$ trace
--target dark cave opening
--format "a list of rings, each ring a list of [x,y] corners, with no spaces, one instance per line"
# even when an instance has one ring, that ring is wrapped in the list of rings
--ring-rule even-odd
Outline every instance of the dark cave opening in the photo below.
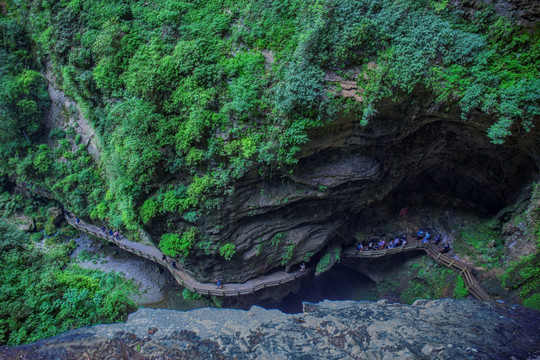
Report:
[[[326,300],[375,300],[377,285],[370,278],[344,265],[338,264],[328,271],[318,276],[311,275],[303,281],[301,286],[298,291],[290,293],[278,301],[274,300],[255,300],[247,309],[252,305],[256,305],[268,309],[278,309],[286,313],[301,313],[303,308],[302,303],[305,302],[317,303]]]

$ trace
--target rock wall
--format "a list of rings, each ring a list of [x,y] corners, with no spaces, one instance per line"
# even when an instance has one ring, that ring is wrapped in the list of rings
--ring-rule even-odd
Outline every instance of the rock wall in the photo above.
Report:
[[[195,277],[203,281],[213,281],[220,277],[226,282],[241,282],[281,267],[295,266],[305,261],[306,254],[317,254],[315,260],[331,247],[346,241],[342,233],[353,215],[380,202],[415,199],[429,193],[442,194],[469,204],[473,207],[494,213],[516,200],[524,186],[538,175],[538,131],[523,134],[520,139],[510,139],[506,144],[497,146],[490,143],[485,133],[491,119],[475,113],[472,121],[462,121],[458,109],[440,110],[428,93],[416,93],[396,102],[388,101],[378,106],[379,112],[367,127],[360,126],[359,119],[342,116],[327,126],[310,134],[310,142],[303,148],[300,162],[289,172],[262,176],[253,174],[237,184],[235,194],[225,201],[221,209],[204,218],[202,226],[204,236],[213,243],[229,242],[236,245],[236,254],[230,262],[218,256],[207,256],[200,252],[196,257],[186,259],[186,264]],[[148,227],[156,239],[165,231],[155,222]],[[180,229],[187,224],[180,221],[176,224]]]
[[[59,87],[57,83],[57,79],[53,72],[52,65],[47,62],[44,76],[47,81],[47,89],[51,103],[47,116],[47,125],[50,129],[57,127],[65,129],[72,126],[78,134],[81,135],[81,140],[88,152],[92,157],[95,162],[99,162],[99,157],[101,150],[101,145],[93,127],[88,119],[85,118],[81,109],[78,103],[66,95]],[[76,149],[77,144],[72,144],[74,152]]]
[[[462,1],[453,1],[453,4],[471,13],[490,5],[493,7],[497,14],[505,16],[515,21],[520,25],[526,27],[533,27],[537,26],[540,20],[540,2],[533,0],[468,0]]]
[[[287,315],[277,311],[253,307],[250,311],[215,309],[199,309],[186,312],[167,310],[142,309],[131,315],[125,324],[102,325],[74,330],[58,336],[31,344],[10,348],[0,347],[0,358],[8,360],[23,359],[163,359],[401,359],[530,359],[540,357],[540,313],[518,306],[505,306],[474,301],[445,299],[436,301],[418,300],[413,305],[391,304],[383,300],[376,303],[346,301],[342,302],[304,303],[304,310],[302,314]]]

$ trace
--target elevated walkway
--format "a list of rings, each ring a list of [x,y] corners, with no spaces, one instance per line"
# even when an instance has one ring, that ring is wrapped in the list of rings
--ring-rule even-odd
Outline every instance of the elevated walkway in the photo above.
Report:
[[[217,288],[216,284],[199,282],[189,275],[181,265],[176,261],[176,269],[172,267],[170,262],[162,260],[162,254],[157,248],[130,241],[122,236],[119,240],[104,232],[97,226],[80,221],[78,224],[75,219],[64,212],[66,222],[81,231],[115,244],[126,251],[153,261],[167,268],[180,285],[198,294],[225,297],[251,294],[256,291],[281,285],[295,280],[312,272],[313,268],[307,268],[303,271],[297,271],[289,273],[283,271],[279,271],[250,280],[244,283],[224,283],[222,288]],[[355,248],[350,247],[345,249],[341,256],[351,258],[374,258],[393,255],[399,253],[411,251],[423,251],[434,260],[455,271],[462,277],[469,292],[478,299],[482,301],[490,300],[489,296],[482,288],[466,264],[441,253],[432,246],[418,242],[392,249],[362,251],[358,252]],[[47,191],[38,187],[18,184],[18,187],[37,196],[55,200],[53,196]]]
[[[250,280],[244,283],[224,283],[221,288],[217,288],[215,283],[203,283],[199,282],[189,275],[181,265],[176,263],[177,270],[173,268],[170,261],[166,261],[162,260],[162,254],[157,248],[130,241],[121,236],[119,240],[104,232],[96,226],[82,222],[77,223],[75,219],[66,215],[65,218],[70,225],[81,231],[113,243],[124,250],[139,256],[146,258],[167,268],[171,273],[180,285],[198,294],[204,295],[221,296],[235,296],[251,294],[256,291],[284,284],[295,280],[313,271],[307,268],[303,271],[299,271],[288,273],[284,271],[279,271]]]
[[[460,275],[464,280],[467,290],[479,300],[484,301],[491,300],[490,296],[485,291],[473,275],[469,266],[463,262],[446,255],[440,252],[434,247],[428,244],[423,244],[420,242],[417,242],[391,249],[358,251],[354,248],[348,248],[343,252],[342,257],[353,258],[375,258],[413,251],[424,251],[426,254],[437,262],[451,269]]]

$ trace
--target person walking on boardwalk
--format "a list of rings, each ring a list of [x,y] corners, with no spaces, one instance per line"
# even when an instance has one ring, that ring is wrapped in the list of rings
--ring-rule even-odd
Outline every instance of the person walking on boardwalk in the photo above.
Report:
[[[80,220],[77,216],[76,221],[77,222],[75,223],[80,224]]]
[[[223,287],[222,281],[218,279],[217,282],[216,288],[222,289]]]
[[[447,253],[450,249],[450,245],[447,243],[445,243],[443,248],[439,251],[442,253]]]
[[[174,261],[172,261],[171,265],[173,269],[178,269],[176,265],[176,262]]]
[[[105,226],[102,226],[101,229],[103,233],[107,234]]]
[[[167,263],[168,263],[167,258],[168,257],[164,254],[162,254],[162,260]]]

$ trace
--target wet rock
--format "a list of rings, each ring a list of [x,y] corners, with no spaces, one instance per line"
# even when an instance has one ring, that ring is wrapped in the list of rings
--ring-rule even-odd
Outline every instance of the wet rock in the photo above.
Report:
[[[61,209],[56,207],[52,207],[47,210],[49,222],[53,224],[57,227],[63,222],[64,218],[63,213]]]
[[[23,214],[19,214],[15,219],[16,224],[18,229],[25,232],[31,232],[36,230],[36,227],[34,219]]]
[[[325,302],[317,304],[304,303],[304,313],[291,315],[255,307],[248,311],[216,309],[199,309],[186,312],[158,309],[142,309],[131,315],[125,324],[102,325],[74,330],[58,336],[22,346],[0,348],[0,359],[37,358],[41,359],[116,358],[145,359],[168,358],[242,359],[296,359],[300,358],[319,359],[424,359],[428,358],[455,359],[489,359],[532,358],[540,354],[540,313],[520,306],[511,306],[473,301],[444,299],[435,301],[419,300],[412,305],[392,304],[386,301],[372,302]],[[149,336],[149,329],[160,329]]]

